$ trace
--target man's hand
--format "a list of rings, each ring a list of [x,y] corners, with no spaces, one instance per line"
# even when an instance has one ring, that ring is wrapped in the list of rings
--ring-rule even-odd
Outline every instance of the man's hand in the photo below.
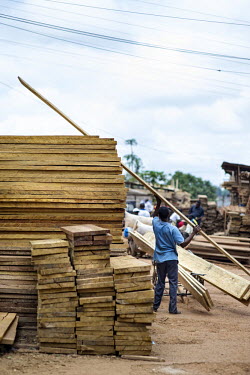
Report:
[[[196,234],[201,231],[201,230],[200,226],[195,226],[193,229],[194,234]]]

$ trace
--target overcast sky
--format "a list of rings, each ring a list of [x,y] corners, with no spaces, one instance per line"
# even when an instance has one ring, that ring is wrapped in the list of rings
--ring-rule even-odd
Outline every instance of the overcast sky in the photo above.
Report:
[[[116,138],[118,145],[118,151],[121,158],[131,150],[125,144],[126,139],[134,138],[139,142],[134,152],[142,158],[145,169],[158,170],[170,173],[180,170],[209,180],[218,186],[225,177],[221,167],[223,161],[250,164],[250,15],[249,0],[216,0],[205,1],[183,0],[113,0],[0,0],[0,135],[79,135],[76,130],[21,86],[17,80],[18,74],[65,112],[90,134]],[[31,24],[30,20],[47,24],[42,26]],[[53,26],[60,26],[71,30],[56,30]]]

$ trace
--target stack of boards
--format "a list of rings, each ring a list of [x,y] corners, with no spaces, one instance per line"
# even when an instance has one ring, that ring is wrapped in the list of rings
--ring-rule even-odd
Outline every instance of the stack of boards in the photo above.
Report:
[[[61,229],[66,233],[70,246],[70,252],[74,268],[77,273],[76,277],[77,291],[80,306],[77,309],[76,333],[77,341],[77,350],[79,354],[94,354],[98,355],[105,354],[115,354],[114,339],[113,335],[115,318],[115,295],[113,275],[113,270],[110,266],[110,246],[112,239],[108,229],[101,228],[93,225],[74,226],[64,227]]]
[[[16,336],[16,332],[18,321],[18,316],[14,313],[12,313],[0,312],[0,346],[3,345],[13,345]]]
[[[125,204],[126,192],[120,159],[117,155],[115,139],[104,139],[94,136],[0,136],[0,219],[1,245],[26,245],[29,249],[29,240],[56,238],[64,239],[65,235],[60,231],[60,227],[66,225],[74,225],[78,223],[95,223],[109,229],[113,237],[113,243],[121,243],[122,226]]]
[[[14,245],[10,246],[3,245],[0,239],[0,311],[7,313],[17,313],[19,317],[18,328],[15,346],[20,348],[35,347],[37,346],[36,333],[37,326],[36,322],[37,302],[37,294],[36,283],[37,277],[32,264],[31,263],[31,251],[24,246],[20,245],[18,239]]]
[[[154,319],[153,310],[153,301],[154,295],[152,287],[150,271],[151,265],[130,256],[123,256],[125,257],[111,258],[111,265],[114,269],[114,282],[116,293],[116,318],[114,330],[115,330],[115,350],[121,355],[150,355],[152,348],[151,334],[149,328]]]
[[[233,255],[235,259],[242,263],[250,264],[250,238],[237,237],[221,236],[213,235],[210,237],[223,247],[229,254]],[[208,259],[223,260],[228,261],[228,258],[223,254],[219,253],[217,249],[211,244],[201,235],[197,235],[193,240],[188,247],[193,253],[202,257],[203,258]]]
[[[0,278],[1,282],[0,297],[0,311],[8,312],[16,312],[20,316],[18,327],[18,340],[35,344],[36,324],[36,310],[37,300],[35,284],[36,274],[31,264],[30,241],[46,239],[65,239],[65,234],[60,230],[60,226],[95,222],[111,231],[114,245],[121,242],[122,224],[124,212],[126,193],[120,160],[117,155],[116,142],[112,139],[103,139],[96,136],[0,136]]]
[[[38,308],[37,316],[38,326],[38,335],[40,352],[51,353],[76,354],[75,322],[76,320],[76,307],[78,304],[75,282],[75,272],[72,267],[69,255],[68,245],[67,241],[61,240],[42,240],[40,241],[32,241],[32,258],[34,265],[37,270]]]

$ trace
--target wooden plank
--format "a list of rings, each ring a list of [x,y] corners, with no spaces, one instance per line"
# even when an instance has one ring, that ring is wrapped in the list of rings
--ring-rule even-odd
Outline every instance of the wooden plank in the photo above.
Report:
[[[60,145],[58,144],[67,145],[83,145],[94,144],[117,145],[113,138],[100,138],[97,136],[90,136],[86,137],[78,136],[50,136],[16,136],[0,135],[0,144],[31,144]]]
[[[4,345],[13,345],[15,340],[17,327],[19,318],[17,315],[15,318],[4,335],[2,341],[0,343]]]
[[[14,313],[3,313],[5,314],[1,314],[2,318],[0,321],[0,342],[1,342],[5,334],[10,326],[14,320],[16,316],[16,314]]]
[[[62,227],[61,229],[73,239],[78,236],[84,235],[89,236],[100,234],[105,234],[111,232],[107,229],[106,229],[99,227],[95,225],[87,224],[83,225],[79,225]]]
[[[250,289],[250,282],[247,280],[239,276],[221,268],[198,257],[193,254],[188,252],[178,246],[179,261],[182,266],[183,267],[191,272],[197,273],[204,274],[203,279],[221,290],[226,293],[240,300],[246,292]]]

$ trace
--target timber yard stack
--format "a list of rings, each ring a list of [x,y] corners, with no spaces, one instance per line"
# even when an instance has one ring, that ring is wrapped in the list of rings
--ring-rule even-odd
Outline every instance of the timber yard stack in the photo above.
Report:
[[[31,251],[25,247],[21,246],[17,240],[12,246],[8,246],[1,244],[0,249],[0,309],[2,312],[17,313],[19,317],[17,336],[15,344],[16,346],[25,348],[29,346],[36,346],[36,330],[37,296],[36,281],[37,277],[32,264],[31,263]]]
[[[63,240],[42,240],[40,241],[32,241],[32,259],[38,274],[37,286],[38,292],[38,310],[37,314],[39,347],[40,352],[49,353],[53,353],[76,354],[76,339],[75,335],[76,307],[78,304],[75,282],[75,272],[72,267],[68,253],[68,243]]]
[[[149,328],[154,318],[152,305],[153,303],[153,293],[150,273],[151,265],[130,256],[123,256],[125,257],[111,259],[111,264],[114,269],[114,280],[116,292],[116,305],[115,338],[115,350],[121,355],[149,355],[151,351],[152,347],[151,337]]]
[[[6,246],[16,245],[18,240],[19,246],[27,245],[29,249],[29,241],[38,239],[59,238],[64,239],[65,235],[60,231],[60,227],[68,224],[73,225],[80,223],[95,223],[109,229],[113,237],[113,243],[121,243],[122,223],[124,213],[126,194],[120,159],[117,155],[116,142],[112,139],[102,139],[97,136],[0,136],[0,179],[0,206],[1,210],[0,221],[1,241]]]
[[[219,231],[223,230],[223,217],[218,210],[216,202],[212,201],[208,201],[208,199],[206,195],[198,195],[198,201],[199,199],[204,210],[204,217],[202,227],[207,234],[212,234]]]
[[[112,139],[102,139],[96,136],[0,136],[0,261],[0,275],[2,287],[0,293],[0,311],[16,312],[20,316],[18,328],[18,339],[27,341],[27,334],[34,342],[36,327],[36,318],[37,294],[35,285],[36,274],[31,263],[30,241],[46,239],[65,239],[65,235],[59,228],[64,225],[95,222],[109,229],[113,237],[114,246],[121,242],[122,224],[124,212],[126,193],[120,160],[117,155],[116,142]]]
[[[243,263],[250,264],[250,238],[235,237],[223,236],[219,236],[214,235],[209,236],[214,240],[220,245],[229,253],[235,257],[239,262]],[[188,248],[190,250],[195,254],[203,258],[207,259],[211,259],[228,261],[227,257],[217,251],[216,248],[200,235],[197,235],[189,245]]]
[[[110,246],[112,239],[108,229],[101,228],[93,225],[66,226],[61,229],[66,233],[70,246],[71,256],[74,267],[77,272],[76,280],[77,286],[77,291],[80,305],[77,309],[76,334],[77,338],[77,349],[79,354],[115,354],[114,339],[113,335],[115,315],[115,294],[113,276],[113,270],[110,266]]]

